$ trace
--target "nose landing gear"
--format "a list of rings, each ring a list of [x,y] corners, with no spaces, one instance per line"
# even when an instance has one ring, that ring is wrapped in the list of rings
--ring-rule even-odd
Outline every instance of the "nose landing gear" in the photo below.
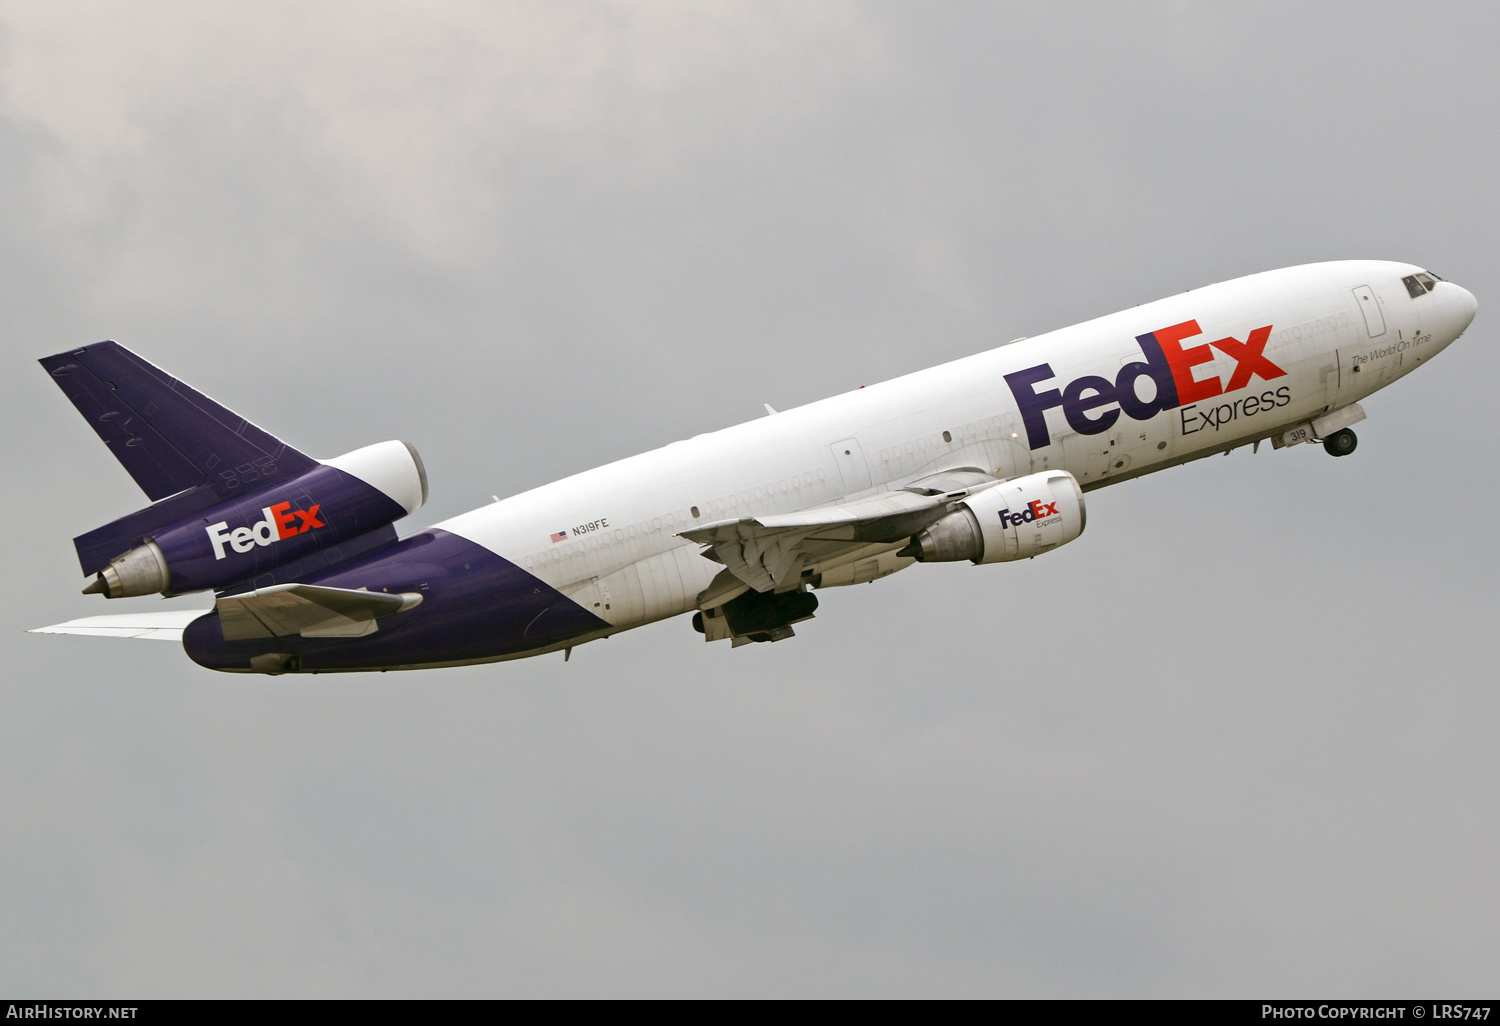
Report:
[[[1344,428],[1335,432],[1324,439],[1324,448],[1331,456],[1338,457],[1346,456],[1354,452],[1357,446],[1357,438],[1354,432],[1348,428]]]

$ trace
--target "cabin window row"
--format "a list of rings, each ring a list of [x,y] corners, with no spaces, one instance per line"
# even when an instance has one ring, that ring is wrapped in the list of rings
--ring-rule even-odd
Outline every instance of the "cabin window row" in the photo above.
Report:
[[[893,447],[879,449],[879,456],[882,461],[900,460],[904,454],[911,455],[925,452],[929,447],[935,449],[941,444],[954,444],[954,434],[949,430],[944,430],[940,436],[936,434],[918,438]],[[957,444],[965,444],[978,441],[981,434],[998,431],[1001,421],[997,418],[986,418],[976,423],[966,424]]]
[[[623,542],[666,529],[672,533],[680,525],[685,528],[694,520],[701,519],[704,511],[696,504],[688,510],[679,510],[675,517],[670,513],[636,524],[565,542],[535,555],[533,565],[549,561],[554,562],[580,554],[594,551],[607,544]],[[816,470],[722,497],[705,504],[709,510],[720,514],[737,512],[741,505],[749,506],[753,502],[812,488],[826,479],[823,469]]]

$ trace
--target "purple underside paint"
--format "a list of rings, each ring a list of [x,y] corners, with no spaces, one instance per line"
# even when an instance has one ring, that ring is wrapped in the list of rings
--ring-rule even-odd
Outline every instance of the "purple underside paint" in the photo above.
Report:
[[[274,652],[294,656],[301,671],[366,669],[489,659],[541,649],[608,627],[607,623],[513,563],[476,544],[442,530],[429,530],[303,579],[303,583],[395,593],[419,592],[425,600],[413,610],[380,619],[378,632],[359,638],[307,638],[292,636],[226,643],[215,612],[194,621],[184,633],[183,646],[193,660],[208,668],[226,670],[249,669],[252,658]]]

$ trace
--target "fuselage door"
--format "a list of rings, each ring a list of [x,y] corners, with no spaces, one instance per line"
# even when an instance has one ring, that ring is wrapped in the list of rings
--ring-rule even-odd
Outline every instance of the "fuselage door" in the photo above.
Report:
[[[835,443],[831,447],[835,462],[843,478],[845,496],[871,488],[871,476],[857,439],[849,438]]]
[[[1386,331],[1386,327],[1381,309],[1378,301],[1370,286],[1362,285],[1352,289],[1354,295],[1363,314],[1369,336],[1373,338],[1383,335]]]

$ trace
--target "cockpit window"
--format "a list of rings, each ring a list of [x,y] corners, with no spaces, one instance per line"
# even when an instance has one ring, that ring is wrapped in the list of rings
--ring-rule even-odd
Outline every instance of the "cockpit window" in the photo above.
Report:
[[[1435,288],[1436,281],[1443,280],[1426,272],[1418,272],[1417,274],[1404,277],[1402,280],[1412,298],[1418,298]]]

